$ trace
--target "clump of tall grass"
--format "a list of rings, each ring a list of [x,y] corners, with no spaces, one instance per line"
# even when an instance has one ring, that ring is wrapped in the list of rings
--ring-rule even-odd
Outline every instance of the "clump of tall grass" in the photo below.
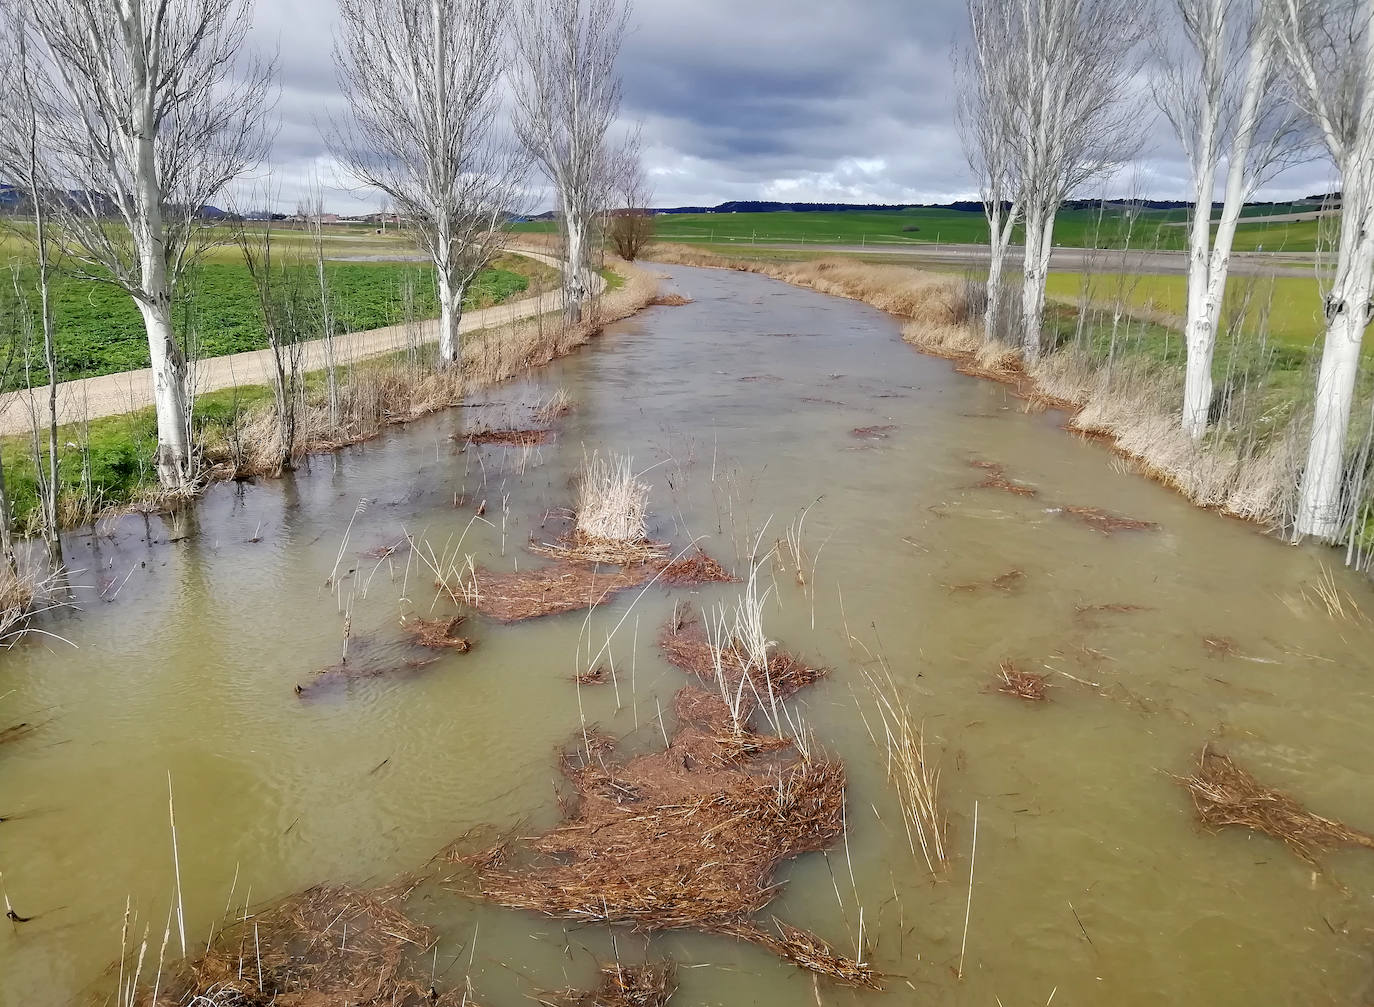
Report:
[[[638,478],[633,467],[633,460],[630,456],[605,455],[595,452],[586,460],[578,482],[576,513],[576,530],[578,535],[588,540],[630,543],[641,542],[647,535],[646,514],[650,486]]]

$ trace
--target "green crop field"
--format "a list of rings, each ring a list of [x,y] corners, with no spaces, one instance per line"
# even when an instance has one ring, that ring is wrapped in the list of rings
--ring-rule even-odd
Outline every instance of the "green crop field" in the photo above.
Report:
[[[54,283],[54,309],[59,377],[65,380],[145,367],[150,364],[143,322],[129,295],[110,284],[59,276]],[[188,275],[179,292],[174,322],[181,335],[193,334],[201,356],[216,356],[266,347],[255,288],[236,248],[222,250],[218,260],[199,265]],[[356,332],[399,322],[404,316],[406,287],[412,292],[412,305],[417,317],[432,317],[439,312],[432,270],[419,263],[375,262],[327,262],[326,271],[339,326]],[[531,260],[509,255],[481,274],[469,290],[464,307],[483,307],[502,302],[527,290],[533,276],[545,283],[552,270]],[[41,351],[31,352],[32,372],[26,379],[22,347],[9,359],[2,386],[6,389],[47,382],[46,370],[41,364]],[[298,264],[289,268],[302,271],[298,277],[307,302],[318,302],[314,264]],[[18,329],[13,311],[0,311],[6,327]],[[0,294],[12,309],[15,296],[10,284]],[[20,281],[32,280],[32,267],[20,266]],[[36,314],[36,293],[28,291],[29,305]]]
[[[1266,335],[1270,340],[1293,349],[1306,351],[1317,345],[1324,331],[1320,289],[1315,277],[1273,277],[1259,278],[1233,277],[1229,285],[1223,316],[1224,322],[1239,321],[1242,330],[1250,335]],[[1133,309],[1158,317],[1181,319],[1186,311],[1187,278],[1180,275],[1126,275],[1114,273],[1097,274],[1089,278],[1080,273],[1054,272],[1048,277],[1047,290],[1050,298],[1070,304],[1080,300],[1087,282],[1090,302],[1110,304],[1119,298]],[[1366,354],[1374,355],[1374,340],[1365,340]]]
[[[781,243],[807,243],[871,246],[937,244],[983,244],[989,238],[982,212],[917,208],[886,211],[856,211],[666,214],[655,218],[656,235],[663,240],[725,245]],[[1130,220],[1118,209],[1106,208],[1099,210],[1065,210],[1058,216],[1054,241],[1063,246],[1117,248],[1125,244],[1142,249],[1179,250],[1185,248],[1187,210],[1145,210]],[[1236,251],[1311,251],[1316,247],[1317,224],[1315,220],[1242,224],[1237,232]],[[1294,211],[1312,211],[1310,206],[1247,206],[1246,217],[1279,215]],[[553,222],[538,221],[515,225],[515,231],[548,232],[556,228]]]

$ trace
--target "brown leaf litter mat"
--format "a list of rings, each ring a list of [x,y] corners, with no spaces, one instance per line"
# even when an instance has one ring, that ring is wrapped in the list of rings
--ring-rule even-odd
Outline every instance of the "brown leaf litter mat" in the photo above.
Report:
[[[567,990],[533,997],[535,1002],[550,1007],[661,1007],[667,1003],[677,989],[676,966],[671,960],[637,965],[608,964],[601,967],[599,984],[590,991]]]
[[[470,894],[501,905],[583,923],[623,924],[645,931],[686,928],[746,940],[843,984],[878,989],[883,978],[869,966],[840,955],[817,937],[775,919],[770,928],[754,918],[781,890],[773,875],[781,863],[805,853],[826,850],[843,837],[846,776],[841,762],[810,744],[754,730],[750,717],[781,698],[824,674],[792,656],[772,654],[768,674],[738,661],[743,649],[732,643],[720,657],[726,676],[717,693],[688,685],[676,694],[673,706],[679,724],[664,750],[615,758],[616,741],[587,733],[559,762],[568,790],[559,797],[565,815],[560,825],[536,837],[512,837],[480,852],[463,851],[461,842],[446,853],[449,860],[471,870]],[[659,638],[671,662],[715,681],[716,660],[696,623],[676,619]],[[731,693],[735,713],[720,693]]]
[[[1287,793],[1264,786],[1227,756],[1208,746],[1203,747],[1197,771],[1193,776],[1173,778],[1190,791],[1199,821],[1210,830],[1226,826],[1242,826],[1280,840],[1296,855],[1310,864],[1317,865],[1316,853],[1343,846],[1374,848],[1374,836],[1310,812]]]

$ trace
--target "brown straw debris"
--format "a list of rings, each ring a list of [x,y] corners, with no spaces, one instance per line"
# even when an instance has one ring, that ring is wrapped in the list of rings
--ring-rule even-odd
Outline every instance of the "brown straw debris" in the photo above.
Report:
[[[1041,702],[1047,700],[1048,678],[1044,675],[1022,671],[1011,660],[1001,661],[996,687],[996,691],[1003,694],[1015,696],[1026,701]]]
[[[766,674],[750,674],[753,664],[743,645],[733,640],[719,652],[721,670],[725,677],[724,686],[732,696],[738,693],[747,676],[750,680],[747,691],[742,693],[746,702],[770,699],[782,701],[828,674],[828,669],[812,667],[796,656],[778,650],[769,655]],[[708,639],[705,627],[685,608],[664,627],[659,636],[660,649],[669,662],[712,685],[722,685],[717,680],[716,649]]]
[[[676,965],[670,960],[639,965],[606,964],[600,967],[600,983],[591,991],[567,990],[534,998],[539,1003],[551,1007],[663,1007],[677,990]]]
[[[245,1007],[325,1007],[345,1004],[408,1007],[470,1003],[466,987],[441,991],[431,984],[429,963],[419,960],[434,944],[431,930],[410,920],[398,910],[399,896],[395,892],[324,885],[313,887],[261,911],[247,913],[218,934],[208,952],[159,977],[156,1000],[151,990],[134,1001],[147,1007],[169,1007],[189,1003]]]
[[[394,665],[356,665],[343,663],[318,670],[308,681],[294,685],[295,694],[304,698],[309,698],[332,691],[345,688],[352,682],[383,678],[411,676],[438,662],[438,656],[424,659],[407,661]]]
[[[475,575],[471,603],[480,614],[508,623],[597,607],[618,593],[646,582],[653,574],[645,566],[623,571],[603,572],[592,566],[563,561],[539,568],[507,573],[496,573],[479,568]]]
[[[1138,531],[1157,530],[1159,526],[1153,522],[1134,519],[1114,514],[1096,507],[1065,506],[1061,511],[1064,515],[1074,519],[1105,535],[1110,536],[1120,531]]]
[[[654,306],[684,306],[693,302],[691,299],[676,293],[668,293],[655,298],[650,304]]]
[[[404,628],[416,645],[431,649],[452,649],[464,654],[472,648],[472,641],[456,632],[467,621],[465,616],[456,616],[449,619],[432,620],[412,619],[404,624]]]
[[[501,429],[484,429],[467,432],[459,438],[466,443],[481,445],[505,445],[521,447],[528,447],[544,444],[552,437],[552,431],[545,429],[528,429],[505,428]]]
[[[851,430],[851,436],[862,439],[886,439],[890,434],[899,428],[895,425],[873,425],[875,426],[858,427]]]
[[[1025,497],[1033,497],[1038,496],[1038,489],[1010,479],[1006,475],[1004,466],[998,463],[980,460],[972,460],[970,466],[984,470],[988,473],[984,479],[976,484],[976,488],[998,490]]]
[[[1351,828],[1340,822],[1319,816],[1307,810],[1288,794],[1263,786],[1232,760],[1207,745],[1202,750],[1197,773],[1193,776],[1173,778],[1190,791],[1199,821],[1208,829],[1216,830],[1224,826],[1242,826],[1281,840],[1296,856],[1316,866],[1316,854],[1323,850],[1343,846],[1374,848],[1374,836]]]
[[[541,836],[516,839],[471,855],[449,850],[448,858],[473,869],[475,893],[497,904],[577,921],[627,924],[644,931],[685,928],[748,939],[824,976],[878,988],[881,977],[866,966],[838,955],[816,936],[782,925],[776,937],[748,919],[771,902],[780,888],[773,876],[779,864],[804,853],[826,850],[843,836],[846,777],[841,763],[812,745],[758,732],[721,697],[690,686],[679,691],[673,704],[678,724],[665,749],[615,761],[612,745],[600,735],[594,747],[579,736],[577,750],[564,755],[559,766],[572,793],[560,798],[564,821]],[[668,638],[682,639],[686,624],[676,621]],[[694,655],[686,666],[693,671],[699,664]]]

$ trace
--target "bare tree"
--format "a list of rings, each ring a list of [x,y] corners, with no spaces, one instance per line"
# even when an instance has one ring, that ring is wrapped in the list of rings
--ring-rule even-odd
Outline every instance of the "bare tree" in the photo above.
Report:
[[[593,291],[594,228],[599,214],[610,204],[613,153],[608,146],[608,133],[619,112],[622,86],[614,68],[631,12],[630,0],[520,0],[515,35],[520,74],[516,90],[517,130],[526,147],[554,188],[565,242],[564,298],[569,320],[580,320],[583,305]]]
[[[275,472],[291,466],[295,453],[300,402],[303,397],[302,366],[306,325],[300,290],[302,269],[300,263],[282,263],[274,256],[273,223],[270,212],[259,229],[243,222],[241,214],[234,235],[257,296],[259,314],[272,356],[274,401],[278,430],[278,449],[273,465]]]
[[[10,23],[3,25],[6,73],[2,88],[9,98],[0,109],[0,169],[22,186],[28,226],[15,229],[35,254],[44,363],[48,379],[46,401],[46,468],[40,443],[38,410],[30,392],[28,404],[31,411],[35,468],[41,530],[53,564],[61,562],[62,547],[58,523],[59,469],[57,395],[58,372],[51,290],[53,259],[48,207],[54,191],[40,155],[39,127],[41,107],[31,70],[29,29],[26,12],[21,9]]]
[[[642,164],[640,145],[636,134],[622,149],[613,168],[614,185],[613,206],[609,211],[608,237],[615,254],[627,261],[635,261],[653,237],[655,229],[654,213],[650,206],[652,195]]]
[[[1294,532],[1333,541],[1340,535],[1343,522],[1342,490],[1346,443],[1364,333],[1374,315],[1371,291],[1374,286],[1374,0],[1271,0],[1297,99],[1314,120],[1341,179],[1341,212],[1333,273],[1318,272],[1324,283],[1325,340],[1316,389],[1312,432],[1301,486]]]
[[[265,154],[272,67],[244,64],[239,58],[251,21],[251,0],[31,0],[30,7],[46,70],[47,115],[40,130],[42,147],[50,157],[51,175],[67,192],[53,206],[57,235],[67,253],[83,266],[77,275],[117,285],[132,296],[143,318],[148,338],[158,428],[156,469],[165,488],[184,488],[193,478],[187,362],[172,325],[173,298],[187,267],[210,245],[224,240],[205,227],[203,210],[229,183]]]
[[[304,207],[306,225],[310,231],[314,251],[319,300],[319,318],[322,334],[322,343],[325,361],[330,431],[338,429],[340,417],[339,392],[337,374],[337,359],[334,341],[336,316],[325,264],[324,209],[323,193],[317,178],[312,184],[308,202]]]
[[[978,58],[1000,76],[993,93],[1006,96],[1009,112],[996,126],[1012,155],[1025,228],[1025,248],[1022,289],[1023,354],[1032,362],[1040,354],[1048,268],[1056,216],[1063,202],[1090,180],[1107,176],[1136,151],[1142,131],[1138,110],[1129,105],[1146,7],[1137,0],[1010,0],[983,5],[975,44],[984,51]]]
[[[1172,0],[1182,29],[1180,45],[1159,44],[1162,72],[1154,90],[1157,103],[1179,137],[1192,176],[1194,209],[1189,223],[1188,292],[1185,338],[1187,355],[1182,427],[1192,439],[1200,439],[1207,429],[1213,393],[1212,366],[1233,241],[1241,210],[1258,186],[1291,161],[1301,146],[1292,106],[1278,76],[1277,40],[1265,0]],[[1225,161],[1223,206],[1213,232],[1213,201]],[[1166,31],[1159,38],[1170,41],[1174,34]]]
[[[1015,138],[1014,106],[1010,89],[1013,82],[1006,69],[1016,55],[1001,48],[1015,40],[1011,34],[1001,30],[1002,0],[967,0],[972,39],[967,48],[957,54],[955,67],[958,84],[957,123],[965,156],[977,182],[989,230],[989,267],[986,285],[985,336],[989,341],[1002,335],[1007,298],[1002,279],[1006,255],[1021,209]]]
[[[342,26],[334,49],[339,81],[351,108],[351,121],[335,130],[334,150],[348,171],[360,181],[382,191],[406,219],[435,266],[440,307],[439,360],[452,366],[461,360],[459,333],[463,296],[478,272],[488,264],[504,238],[503,228],[514,194],[520,164],[499,141],[496,133],[497,84],[501,76],[507,5],[503,0],[340,0]]]

